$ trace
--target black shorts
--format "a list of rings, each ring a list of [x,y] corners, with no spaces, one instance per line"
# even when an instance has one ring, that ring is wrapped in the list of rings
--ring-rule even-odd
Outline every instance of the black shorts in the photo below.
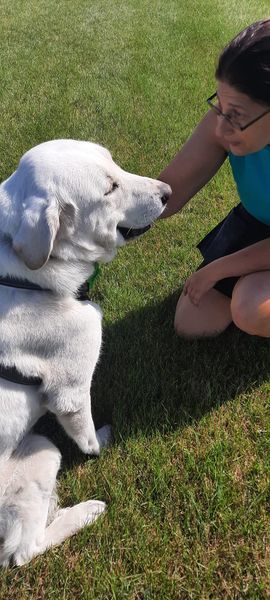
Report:
[[[200,268],[223,256],[228,255],[269,237],[270,239],[270,226],[263,223],[255,218],[247,212],[241,203],[230,211],[230,213],[212,230],[201,240],[197,246],[201,253],[204,259],[199,268]],[[239,277],[229,277],[218,281],[215,285],[214,288],[231,298],[233,289]]]

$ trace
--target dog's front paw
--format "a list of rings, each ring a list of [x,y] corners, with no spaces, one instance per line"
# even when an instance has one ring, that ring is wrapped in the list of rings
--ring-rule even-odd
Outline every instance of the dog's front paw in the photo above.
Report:
[[[81,521],[83,521],[85,526],[91,523],[97,519],[106,509],[106,505],[104,502],[95,500],[90,500],[80,504],[81,508]]]
[[[106,425],[98,429],[96,433],[97,437],[100,447],[100,449],[108,446],[112,441],[112,429],[110,425]]]
[[[93,456],[98,456],[100,452],[100,446],[99,442],[97,438],[94,440],[92,438],[89,440],[77,440],[77,443],[81,451],[85,454],[87,454]]]
[[[87,440],[83,439],[77,440],[77,443],[82,452],[94,456],[99,456],[101,448],[107,447],[110,443],[112,439],[112,435],[111,426],[107,425],[99,429],[95,433],[95,439],[92,438]]]
[[[17,549],[17,550],[13,555],[10,560],[10,566],[14,567],[17,566],[23,566],[27,564],[35,554],[35,550],[33,549],[23,550]]]

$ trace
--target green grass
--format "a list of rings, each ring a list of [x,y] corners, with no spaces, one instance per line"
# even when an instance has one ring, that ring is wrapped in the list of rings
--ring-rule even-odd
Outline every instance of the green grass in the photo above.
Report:
[[[215,179],[177,216],[160,223],[144,238],[120,251],[117,260],[103,268],[92,298],[101,304],[104,314],[104,348],[93,382],[93,409],[96,423],[112,422],[115,442],[97,461],[84,458],[51,417],[43,419],[38,428],[56,442],[64,455],[58,493],[63,506],[94,497],[108,502],[108,512],[94,525],[25,567],[2,572],[0,579],[0,600],[64,600],[78,598],[85,600],[135,600],[263,598],[270,597],[270,497],[269,474],[270,460],[269,341],[250,337],[231,327],[217,339],[187,342],[176,338],[173,329],[174,308],[183,282],[201,261],[195,244],[238,201],[228,166],[224,166]],[[229,39],[248,23],[268,15],[268,1],[224,0],[163,1],[55,0],[1,0],[1,79],[0,176],[2,180],[12,172],[24,150],[44,140],[61,137],[93,140],[109,147],[116,161],[128,170],[155,177],[177,151],[206,110],[204,99],[215,89],[214,70],[217,55]]]

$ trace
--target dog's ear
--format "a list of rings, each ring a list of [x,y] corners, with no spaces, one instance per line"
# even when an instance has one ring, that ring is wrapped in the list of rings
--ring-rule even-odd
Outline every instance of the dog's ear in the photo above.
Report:
[[[69,197],[61,208],[59,219],[60,235],[64,233],[65,237],[69,237],[74,231],[74,227],[78,210],[76,206],[72,200]]]
[[[22,216],[21,223],[18,230],[13,238],[13,247],[15,251],[25,263],[28,268],[33,270],[41,268],[47,261],[51,253],[55,237],[59,227],[59,210],[56,199],[51,198],[49,202],[46,198],[37,196],[31,196],[26,199],[24,203],[25,207]]]

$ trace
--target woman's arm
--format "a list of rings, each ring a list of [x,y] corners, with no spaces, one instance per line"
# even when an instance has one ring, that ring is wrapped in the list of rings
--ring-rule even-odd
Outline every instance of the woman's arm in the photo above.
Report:
[[[158,178],[171,186],[172,190],[172,195],[169,200],[167,207],[162,214],[161,218],[165,218],[170,216],[179,211],[187,202],[192,197],[213,177],[225,160],[227,156],[227,152],[215,133],[217,116],[210,110],[196,128],[192,135],[176,155],[169,165],[162,171]]]
[[[219,279],[234,276],[240,276],[259,271],[270,270],[270,238],[260,241],[234,253],[216,260],[211,263],[213,266],[213,273]]]
[[[184,288],[184,294],[188,296],[193,304],[198,305],[203,295],[214,286],[216,282],[224,278],[245,275],[252,273],[266,270],[270,270],[270,237],[229,255],[217,259],[199,270],[189,277],[186,282]]]

